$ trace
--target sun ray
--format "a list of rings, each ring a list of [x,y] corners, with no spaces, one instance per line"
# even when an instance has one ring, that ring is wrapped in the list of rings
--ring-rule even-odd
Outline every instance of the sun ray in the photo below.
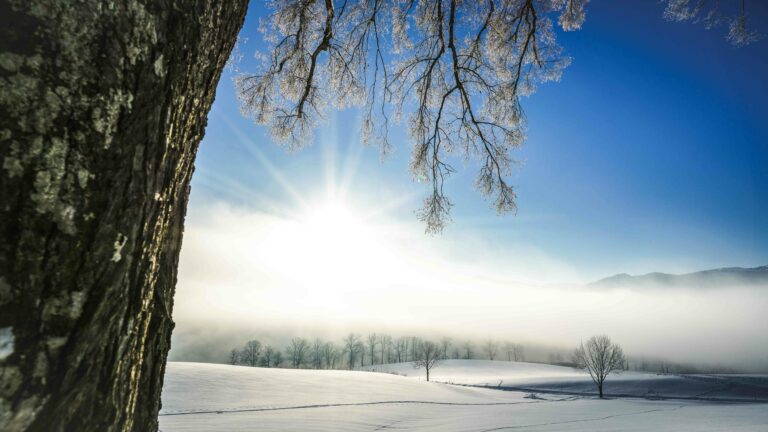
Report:
[[[246,203],[251,207],[255,207],[274,212],[277,211],[282,211],[283,205],[263,194],[259,194],[252,188],[235,179],[221,174],[217,174],[202,167],[196,167],[195,176],[195,180],[198,184],[230,199]]]
[[[282,172],[264,154],[253,141],[249,138],[229,119],[225,116],[221,116],[223,121],[239,139],[238,143],[254,157],[266,170],[270,175],[280,186],[295,202],[300,208],[307,208],[308,204],[304,197],[298,191],[295,187]]]
[[[337,170],[338,148],[339,135],[337,125],[336,116],[333,116],[333,120],[325,127],[321,130],[320,139],[320,144],[322,148],[325,180],[325,192],[328,199],[333,199],[337,194],[338,186],[337,181]]]

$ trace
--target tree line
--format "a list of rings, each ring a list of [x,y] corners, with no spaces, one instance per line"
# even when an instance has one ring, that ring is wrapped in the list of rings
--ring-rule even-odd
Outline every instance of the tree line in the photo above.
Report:
[[[230,364],[257,367],[309,368],[314,369],[346,369],[390,363],[412,362],[414,367],[425,371],[426,381],[430,381],[430,372],[441,360],[454,359],[478,359],[474,343],[468,340],[455,345],[451,338],[443,337],[438,342],[413,336],[394,338],[386,334],[369,333],[365,338],[350,332],[339,344],[318,338],[311,342],[303,337],[293,337],[281,351],[256,339],[248,340],[241,349],[232,349],[228,358]],[[572,366],[586,370],[595,384],[601,399],[605,380],[612,372],[626,369],[628,364],[621,347],[611,341],[608,336],[601,335],[592,337],[578,346],[571,355]],[[492,360],[524,361],[523,345],[489,339],[480,344],[481,358]]]
[[[339,341],[332,341],[316,338],[312,340],[302,337],[293,337],[285,344],[281,346],[263,343],[257,339],[247,340],[243,346],[232,348],[226,360],[228,364],[258,367],[328,369],[344,369],[392,363],[421,362],[426,358],[438,360],[455,359],[481,359],[515,361],[525,361],[525,350],[522,344],[509,341],[498,341],[489,339],[479,343],[468,340],[454,341],[450,336],[434,340],[413,336],[394,337],[390,335],[373,333],[363,336],[351,332]]]
[[[393,363],[412,363],[415,369],[423,369],[429,382],[431,370],[443,360],[456,359],[481,359],[516,362],[526,361],[524,345],[518,343],[488,339],[481,342],[474,342],[469,340],[455,341],[449,336],[434,340],[411,336],[395,338],[387,334],[370,333],[365,337],[351,332],[338,343],[318,338],[312,340],[302,337],[293,337],[282,349],[274,345],[264,344],[257,339],[248,340],[241,348],[232,348],[227,359],[228,364],[255,367],[309,369],[349,369]],[[664,374],[701,372],[700,368],[659,360],[638,359],[631,362],[624,354],[620,346],[614,343],[606,335],[597,335],[578,345],[567,358],[560,353],[550,353],[545,363],[582,369],[588,373],[594,382],[599,396],[603,398],[603,387],[607,376],[614,372],[631,370]],[[715,368],[706,372],[733,372],[724,368]]]

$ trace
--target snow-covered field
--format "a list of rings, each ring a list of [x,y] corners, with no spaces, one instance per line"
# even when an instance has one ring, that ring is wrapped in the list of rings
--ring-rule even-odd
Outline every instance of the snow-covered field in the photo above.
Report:
[[[559,366],[520,362],[473,360],[446,360],[433,370],[430,377],[432,381],[448,383],[490,387],[499,389],[580,395],[595,395],[596,389],[588,374],[580,370]],[[755,401],[768,403],[768,375],[688,375],[656,374],[627,371],[614,373],[607,378],[604,390],[608,397],[631,397],[675,399],[701,399],[715,401]],[[423,379],[424,371],[415,369],[408,363],[368,366],[366,370],[388,373]]]
[[[365,431],[388,430],[439,431],[494,431],[515,430],[538,431],[768,431],[768,403],[731,403],[718,401],[681,399],[653,400],[626,397],[602,400],[587,396],[543,392],[507,391],[422,381],[421,371],[414,371],[410,364],[388,365],[387,370],[411,376],[361,371],[327,371],[272,369],[193,363],[169,363],[163,391],[163,407],[159,418],[161,431]],[[441,381],[495,386],[501,381],[525,388],[565,382],[580,382],[584,378],[578,371],[554,366],[519,363],[472,361],[449,361],[434,370],[434,378]],[[666,378],[664,389],[673,389],[681,395],[693,394],[697,390],[686,390],[685,384],[713,386],[712,377],[694,378]],[[763,388],[762,397],[766,399],[768,378],[763,376],[717,378],[734,384],[736,388]],[[630,377],[626,374],[610,383],[623,391],[629,387],[626,383],[648,381],[654,383],[653,375]]]

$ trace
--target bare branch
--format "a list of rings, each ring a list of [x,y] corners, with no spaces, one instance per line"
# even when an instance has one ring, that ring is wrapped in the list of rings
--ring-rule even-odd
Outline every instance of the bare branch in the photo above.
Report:
[[[479,165],[476,186],[482,194],[493,198],[493,205],[499,214],[516,211],[516,193],[507,180],[515,163],[510,154],[525,140],[525,118],[519,98],[534,93],[539,83],[558,80],[569,63],[555,39],[552,16],[565,31],[577,30],[584,24],[586,0],[481,0],[472,2],[456,0],[272,0],[267,3],[273,12],[261,28],[269,51],[258,56],[263,64],[257,73],[236,78],[242,112],[261,124],[269,125],[273,138],[295,150],[311,142],[313,130],[330,103],[336,107],[362,106],[362,142],[378,144],[383,158],[392,149],[387,129],[405,113],[412,146],[410,169],[415,180],[431,185],[418,216],[425,223],[427,232],[439,233],[450,218],[451,202],[443,191],[446,179],[455,171],[448,161],[451,156],[474,161]],[[745,0],[729,2],[734,8],[724,13],[718,0],[666,0],[665,19],[676,21],[704,21],[707,28],[728,24],[728,38],[735,46],[747,45],[761,37],[747,26]]]
[[[664,0],[667,4],[664,13],[664,19],[680,22],[685,21],[698,22],[703,21],[706,28],[710,29],[727,25],[728,31],[726,38],[733,46],[741,47],[760,40],[762,35],[747,25],[746,0],[727,0],[725,5],[721,5],[721,1],[716,0]]]

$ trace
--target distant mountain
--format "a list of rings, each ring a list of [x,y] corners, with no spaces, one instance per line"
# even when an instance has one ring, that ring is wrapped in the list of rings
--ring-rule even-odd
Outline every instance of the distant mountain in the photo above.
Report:
[[[677,287],[702,288],[736,287],[741,286],[768,286],[768,265],[751,268],[732,267],[708,270],[679,275],[654,272],[643,275],[634,276],[624,273],[615,275],[587,284],[591,287],[606,288],[673,288]]]

